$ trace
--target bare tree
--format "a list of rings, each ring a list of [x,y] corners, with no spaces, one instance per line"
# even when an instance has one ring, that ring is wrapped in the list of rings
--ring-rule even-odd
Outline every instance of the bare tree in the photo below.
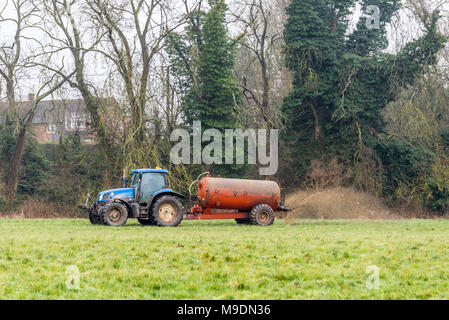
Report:
[[[21,41],[22,33],[26,27],[25,22],[30,18],[34,11],[28,9],[25,13],[25,1],[16,1],[12,2],[16,13],[16,17],[5,16],[4,14],[6,10],[11,3],[7,0],[0,13],[0,23],[6,23],[8,22],[16,24],[16,28],[13,42],[9,44],[3,44],[0,48],[0,60],[1,64],[0,73],[6,84],[6,95],[8,103],[9,111],[16,120],[18,117],[16,109],[15,78],[17,70],[21,67],[20,62],[22,47]]]
[[[20,70],[37,68],[35,67],[41,64],[36,62],[37,56],[32,53],[26,53],[23,49],[23,41],[35,41],[23,32],[28,28],[33,28],[32,18],[38,13],[38,9],[25,0],[6,1],[5,9],[10,3],[14,8],[15,16],[8,16],[4,15],[4,9],[0,13],[0,23],[9,22],[15,24],[15,34],[12,43],[8,45],[3,45],[0,49],[0,75],[6,83],[6,93],[9,111],[17,126],[17,133],[15,139],[15,145],[12,151],[8,166],[9,172],[7,180],[7,196],[6,200],[7,210],[11,209],[15,200],[19,176],[19,170],[24,153],[27,131],[31,125],[37,108],[40,101],[46,98],[63,85],[75,72],[63,77],[59,76],[60,71],[64,69],[63,63],[56,72],[49,74],[43,75],[41,83],[34,98],[20,109],[16,100],[16,92],[17,88],[16,79]],[[51,53],[45,57],[44,62],[50,65]],[[36,70],[40,74],[42,70]]]
[[[159,139],[167,136],[162,130],[170,130],[180,115],[172,82],[165,65],[164,54],[165,39],[172,31],[183,23],[183,19],[177,16],[171,1],[161,0],[106,1],[102,0],[44,0],[48,20],[44,28],[48,37],[52,39],[52,50],[69,50],[71,59],[77,73],[69,83],[81,92],[92,118],[92,123],[101,144],[109,156],[110,160],[125,166],[145,164],[159,165],[161,157],[156,149],[161,146]],[[120,130],[120,138],[114,125],[110,126],[108,122],[109,110],[102,111],[99,105],[100,100],[94,84],[87,81],[92,58],[103,63],[103,67],[109,73],[103,87],[118,101],[117,110],[120,115],[124,130]],[[116,154],[119,150],[123,153],[120,157]]]
[[[449,102],[447,98],[447,89],[449,85],[449,44],[446,48],[440,51],[438,64],[429,68],[428,72],[420,76],[414,85],[403,88],[394,102],[390,103],[384,111],[384,115],[387,121],[387,133],[389,139],[399,139],[413,145],[418,145],[432,150],[438,154],[444,154],[439,149],[442,144],[440,131],[448,126],[449,120]],[[439,22],[440,32],[449,36],[449,0],[439,0],[435,1],[425,0],[406,0],[402,9],[395,22],[396,29],[392,36],[393,44],[396,50],[400,49],[405,41],[409,41],[422,35],[422,27],[429,23],[433,12],[437,9],[442,17]]]
[[[239,41],[241,48],[238,57],[239,61],[237,70],[248,106],[256,106],[262,118],[263,122],[268,128],[274,128],[280,125],[279,116],[279,107],[286,92],[285,88],[290,80],[289,74],[284,66],[282,57],[283,29],[286,20],[285,9],[288,1],[282,0],[265,1],[261,0],[237,0],[234,4],[233,16],[240,28],[244,29],[245,36]]]
[[[105,34],[100,32],[99,28],[92,25],[89,20],[89,8],[85,1],[75,0],[45,0],[43,1],[37,1],[36,5],[40,4],[44,9],[45,15],[42,16],[41,25],[41,29],[51,41],[46,44],[46,50],[54,52],[65,52],[67,51],[75,70],[75,77],[68,80],[70,85],[78,90],[83,98],[91,118],[90,126],[94,131],[102,148],[109,159],[114,158],[112,135],[106,124],[102,116],[102,103],[107,101],[107,99],[102,99],[97,92],[95,85],[89,82],[86,77],[86,71],[89,67],[87,54],[91,53],[95,53],[101,40],[104,38]]]
[[[151,97],[149,82],[151,77],[152,67],[164,45],[164,40],[168,34],[182,23],[178,21],[173,17],[169,7],[170,2],[166,0],[132,0],[128,2],[96,0],[89,0],[88,3],[93,13],[93,19],[107,35],[107,41],[99,52],[115,65],[117,72],[123,84],[132,119],[132,132],[128,140],[138,145],[143,144],[146,134],[146,125],[148,120],[146,114],[146,108]]]

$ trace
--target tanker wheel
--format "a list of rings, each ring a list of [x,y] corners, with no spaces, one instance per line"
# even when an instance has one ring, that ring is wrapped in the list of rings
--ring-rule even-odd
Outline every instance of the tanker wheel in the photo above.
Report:
[[[162,197],[158,199],[152,207],[152,215],[156,225],[165,227],[167,226],[172,227],[177,227],[182,220],[184,212],[185,211],[183,205],[177,197],[167,195]]]
[[[111,204],[106,204],[103,208],[101,213],[101,217],[104,224],[110,226],[115,226],[117,227],[122,226],[127,222],[128,216],[127,208],[123,205],[119,203],[109,203]]]
[[[249,219],[244,219],[238,218],[240,219],[235,219],[236,223],[239,224],[246,225],[251,224],[251,220]]]
[[[102,222],[100,216],[94,215],[94,214],[89,212],[89,221],[94,225],[98,225],[102,224]]]
[[[253,208],[250,213],[250,216],[251,224],[255,225],[264,226],[268,226],[273,224],[275,218],[273,209],[269,206],[265,204],[260,204],[253,207]]]

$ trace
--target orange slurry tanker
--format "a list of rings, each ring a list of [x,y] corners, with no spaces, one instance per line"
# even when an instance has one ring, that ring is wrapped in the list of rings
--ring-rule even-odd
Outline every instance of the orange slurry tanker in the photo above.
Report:
[[[250,224],[266,226],[271,225],[274,221],[275,216],[274,211],[287,211],[281,200],[281,191],[279,185],[273,181],[235,179],[217,178],[211,177],[208,172],[201,175],[190,187],[191,197],[196,198],[194,203],[186,219],[235,219],[238,224]],[[191,190],[196,183],[197,193],[193,196]]]

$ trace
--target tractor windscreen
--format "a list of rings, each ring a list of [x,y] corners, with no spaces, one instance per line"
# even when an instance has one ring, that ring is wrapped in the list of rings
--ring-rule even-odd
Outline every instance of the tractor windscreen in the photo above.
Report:
[[[139,174],[137,173],[133,173],[131,177],[130,188],[136,188],[138,187],[139,179]]]

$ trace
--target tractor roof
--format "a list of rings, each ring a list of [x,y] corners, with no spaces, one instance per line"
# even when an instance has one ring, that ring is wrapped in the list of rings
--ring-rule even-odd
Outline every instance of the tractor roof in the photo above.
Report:
[[[131,173],[159,173],[163,173],[167,174],[168,172],[167,170],[159,169],[134,169],[136,170],[132,170]]]

